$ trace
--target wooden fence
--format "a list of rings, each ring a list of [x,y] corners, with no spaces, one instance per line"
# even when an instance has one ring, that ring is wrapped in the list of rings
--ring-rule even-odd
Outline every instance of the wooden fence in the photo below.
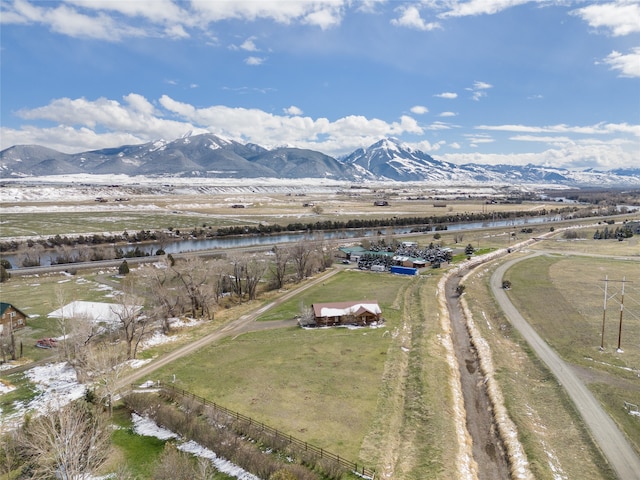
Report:
[[[326,459],[334,462],[364,478],[374,480],[375,478],[375,470],[346,459],[338,455],[279,431],[240,413],[229,409],[185,390],[177,388],[169,384],[162,384],[159,389],[166,391],[170,395],[177,395],[197,401],[203,405],[212,409],[217,413],[221,413],[233,420],[242,422],[249,427],[255,428],[273,438],[276,445],[282,444],[282,442],[294,447],[301,451],[308,452],[321,459]]]

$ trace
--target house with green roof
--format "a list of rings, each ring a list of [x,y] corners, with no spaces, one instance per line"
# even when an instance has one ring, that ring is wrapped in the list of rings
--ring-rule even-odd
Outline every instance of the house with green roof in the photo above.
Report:
[[[0,335],[5,334],[11,331],[22,328],[26,326],[27,315],[16,307],[9,303],[4,302],[0,302]]]

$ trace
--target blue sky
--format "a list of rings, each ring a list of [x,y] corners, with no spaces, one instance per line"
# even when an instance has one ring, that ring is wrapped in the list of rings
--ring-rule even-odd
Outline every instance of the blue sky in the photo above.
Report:
[[[211,133],[268,147],[284,145],[315,149],[337,157],[386,137],[394,137],[437,158],[457,163],[532,164],[572,168],[640,167],[640,0],[427,0],[410,2],[385,0],[191,0],[73,0],[61,1],[1,0],[1,149],[18,144],[41,144],[67,153],[179,137],[190,131]]]

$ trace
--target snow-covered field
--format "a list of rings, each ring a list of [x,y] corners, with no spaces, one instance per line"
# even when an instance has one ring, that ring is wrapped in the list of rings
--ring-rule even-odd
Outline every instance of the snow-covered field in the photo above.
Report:
[[[117,325],[120,321],[121,316],[134,312],[140,311],[143,306],[126,306],[115,303],[92,302],[84,301],[74,301],[59,309],[55,310],[47,315],[51,318],[85,318],[98,323],[105,323],[113,326]]]

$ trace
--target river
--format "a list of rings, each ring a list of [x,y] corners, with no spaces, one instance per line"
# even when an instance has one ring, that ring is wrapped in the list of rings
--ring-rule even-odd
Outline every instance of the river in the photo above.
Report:
[[[161,248],[168,254],[172,254],[205,250],[242,248],[246,247],[276,245],[286,243],[294,243],[308,238],[312,235],[322,235],[323,240],[331,240],[370,237],[381,235],[401,235],[410,233],[421,226],[405,226],[400,227],[363,228],[341,230],[305,232],[294,232],[281,234],[234,236],[199,239],[179,240],[163,242],[137,243],[117,245],[125,254],[138,248],[142,252],[152,255]],[[546,216],[542,217],[526,217],[495,221],[484,221],[446,224],[447,231],[473,230],[482,228],[511,227],[521,226],[529,224],[552,223],[563,219],[559,216]],[[52,266],[52,257],[55,258],[59,254],[54,250],[43,252],[40,258],[40,266]],[[21,269],[20,254],[11,254],[2,256],[11,263],[13,269]],[[77,255],[78,251],[71,249],[71,256]],[[105,244],[100,247],[109,246]]]

